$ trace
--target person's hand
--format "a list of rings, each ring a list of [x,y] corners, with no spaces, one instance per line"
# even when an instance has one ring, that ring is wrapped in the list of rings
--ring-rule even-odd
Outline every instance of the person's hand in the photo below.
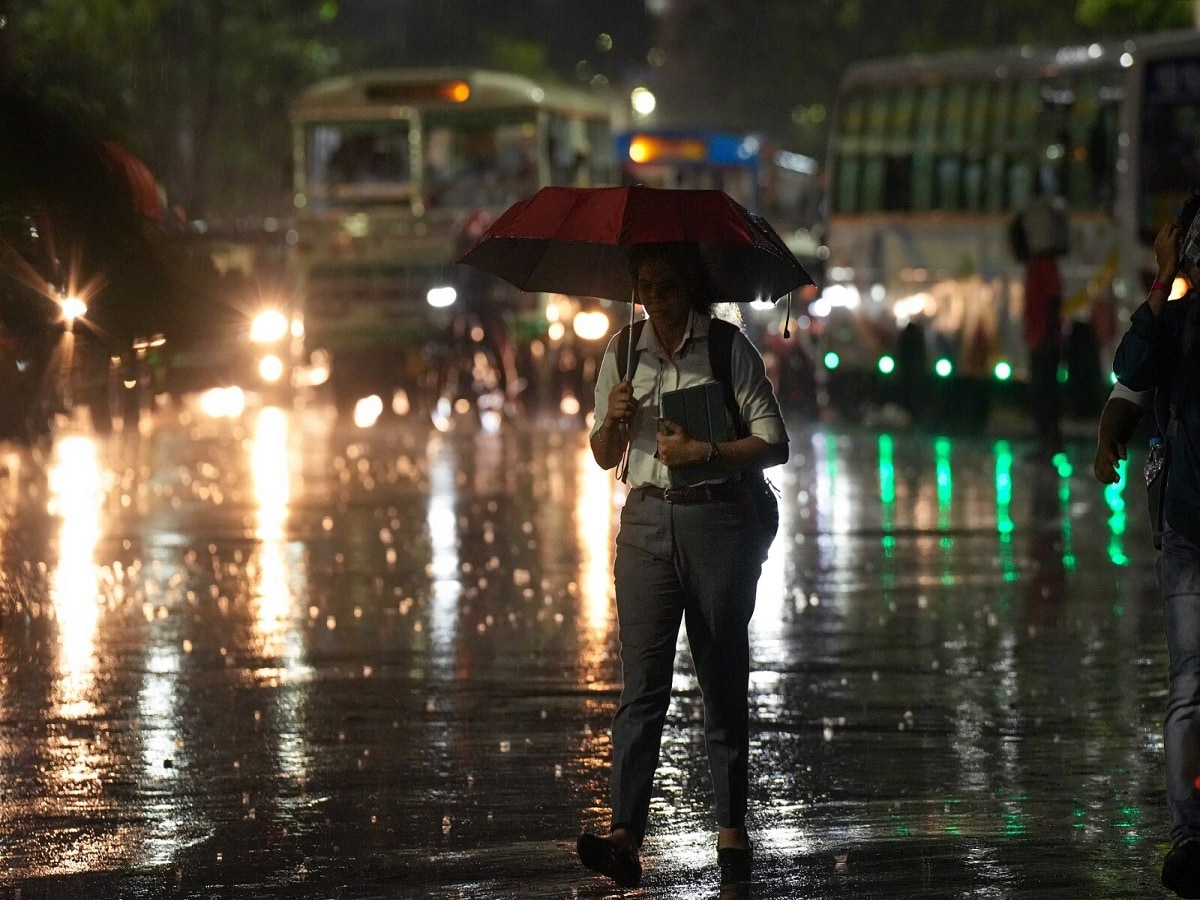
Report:
[[[1114,439],[1101,437],[1098,441],[1093,467],[1094,476],[1103,484],[1117,484],[1120,479],[1118,463],[1127,459],[1127,449],[1125,444],[1119,442]]]
[[[657,446],[657,458],[669,468],[696,464],[704,461],[708,452],[708,444],[691,437],[676,423],[664,419],[660,420],[656,436]]]
[[[1179,268],[1180,242],[1184,235],[1178,225],[1169,222],[1161,228],[1156,237],[1154,244],[1155,257],[1158,267],[1158,276],[1156,280],[1169,284],[1174,280]]]
[[[611,426],[630,422],[638,409],[638,405],[634,398],[632,386],[630,382],[622,380],[615,385],[610,392],[607,412],[604,423]]]

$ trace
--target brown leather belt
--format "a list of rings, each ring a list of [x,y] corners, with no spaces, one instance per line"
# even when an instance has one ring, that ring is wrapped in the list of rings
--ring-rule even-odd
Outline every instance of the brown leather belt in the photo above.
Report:
[[[647,495],[674,504],[690,504],[716,502],[729,502],[738,499],[742,494],[742,484],[738,481],[726,481],[685,487],[664,489],[653,485],[644,486],[633,489]]]

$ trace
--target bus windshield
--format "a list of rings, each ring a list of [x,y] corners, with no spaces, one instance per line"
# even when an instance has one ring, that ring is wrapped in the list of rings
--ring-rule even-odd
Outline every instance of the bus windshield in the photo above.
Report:
[[[387,202],[408,197],[411,193],[412,168],[409,135],[410,125],[407,119],[344,123],[320,123],[309,126],[306,135],[307,182],[310,198],[318,204],[339,203]]]
[[[423,149],[422,189],[430,207],[467,208],[507,204],[534,192],[538,186],[536,124],[530,112],[470,116],[456,110],[444,112],[430,111],[422,113]],[[411,139],[413,124],[407,119],[381,121],[314,124],[307,129],[307,177],[310,199],[319,205],[356,205],[411,200],[414,169]]]
[[[1140,167],[1139,230],[1145,239],[1150,240],[1162,223],[1172,220],[1193,189],[1200,188],[1200,56],[1186,56],[1155,61],[1146,66],[1143,118],[1141,125]]]
[[[507,204],[536,191],[538,184],[536,125],[531,111],[503,115],[464,115],[458,110],[444,112],[429,111],[423,118],[425,158],[424,189],[432,207],[467,208]]]

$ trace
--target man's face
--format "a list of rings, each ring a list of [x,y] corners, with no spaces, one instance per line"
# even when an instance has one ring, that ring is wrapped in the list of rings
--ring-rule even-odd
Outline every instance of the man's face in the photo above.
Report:
[[[671,323],[685,318],[688,311],[688,289],[684,277],[672,264],[664,260],[649,260],[638,267],[635,289],[638,302],[643,305],[651,319],[665,323]]]

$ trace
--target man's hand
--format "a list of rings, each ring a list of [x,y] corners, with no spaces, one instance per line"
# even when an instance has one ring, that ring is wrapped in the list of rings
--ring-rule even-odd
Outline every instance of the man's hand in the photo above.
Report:
[[[1157,280],[1166,284],[1171,284],[1176,276],[1179,268],[1180,242],[1184,236],[1178,225],[1168,223],[1161,228],[1156,237],[1154,245],[1155,258],[1158,266],[1158,273]]]
[[[1120,479],[1118,463],[1127,459],[1127,451],[1126,444],[1111,438],[1100,438],[1098,442],[1093,467],[1094,476],[1103,484],[1117,484]]]
[[[638,409],[638,405],[634,398],[632,384],[627,381],[619,381],[610,391],[608,407],[605,420],[606,425],[626,424],[631,421]]]
[[[657,458],[669,468],[697,464],[704,461],[708,454],[708,444],[690,437],[680,425],[664,419],[660,420],[656,436],[657,446]]]

